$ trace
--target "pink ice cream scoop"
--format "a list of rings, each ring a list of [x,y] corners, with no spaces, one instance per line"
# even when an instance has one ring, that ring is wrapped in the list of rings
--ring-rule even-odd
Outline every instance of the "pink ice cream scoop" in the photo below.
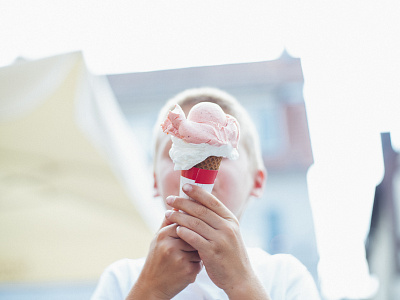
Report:
[[[239,125],[235,118],[229,115],[224,113],[220,106],[214,103],[206,102],[202,102],[192,107],[187,118],[179,105],[176,105],[174,110],[170,111],[164,123],[161,125],[164,132],[168,133],[188,143],[195,144],[201,144],[205,143],[214,146],[220,146],[230,144],[233,148],[237,148],[239,139]]]

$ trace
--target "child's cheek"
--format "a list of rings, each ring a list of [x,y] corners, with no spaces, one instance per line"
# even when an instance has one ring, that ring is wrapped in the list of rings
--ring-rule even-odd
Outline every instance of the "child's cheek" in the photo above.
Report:
[[[173,195],[177,195],[179,194],[180,178],[180,171],[172,171],[167,173],[163,184],[165,186],[166,196]]]

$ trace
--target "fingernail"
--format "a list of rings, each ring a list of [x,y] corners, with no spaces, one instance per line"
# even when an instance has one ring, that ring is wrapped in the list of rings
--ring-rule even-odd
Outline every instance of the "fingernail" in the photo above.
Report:
[[[173,196],[169,196],[166,198],[166,202],[169,206],[170,205],[175,201],[173,200],[177,197]]]
[[[186,192],[188,192],[192,191],[192,185],[188,184],[185,184],[183,187],[183,191]]]
[[[168,210],[165,212],[165,217],[168,218],[170,217],[173,212],[174,211]]]

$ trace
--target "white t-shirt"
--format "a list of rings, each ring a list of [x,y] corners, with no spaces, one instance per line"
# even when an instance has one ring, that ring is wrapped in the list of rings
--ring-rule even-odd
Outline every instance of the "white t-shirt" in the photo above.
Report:
[[[319,300],[320,298],[314,280],[306,268],[297,259],[290,255],[286,254],[281,254],[271,255],[258,248],[248,248],[247,251],[253,268],[256,274],[261,281],[272,300]],[[145,258],[139,259],[123,259],[111,264],[103,273],[91,300],[114,300],[125,299],[138,277],[145,262]],[[223,290],[219,288],[212,282],[203,268],[196,278],[195,282],[189,285],[172,299],[177,300],[217,300],[229,299]]]

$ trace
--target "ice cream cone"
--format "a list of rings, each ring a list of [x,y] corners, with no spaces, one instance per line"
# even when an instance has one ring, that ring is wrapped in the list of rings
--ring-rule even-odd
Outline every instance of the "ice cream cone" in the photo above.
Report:
[[[203,161],[195,165],[196,168],[207,170],[218,170],[220,166],[222,159],[222,157],[212,156],[210,156]]]
[[[238,148],[240,126],[235,118],[225,113],[219,105],[209,102],[200,102],[193,106],[190,111],[187,118],[181,107],[177,103],[173,110],[169,112],[161,126],[163,131],[168,134],[171,134],[172,144],[169,154],[174,164],[174,170],[181,170],[180,191],[180,197],[188,197],[182,190],[183,185],[187,183],[197,185],[211,193],[223,157],[234,160],[239,157]]]
[[[189,170],[181,170],[180,191],[180,197],[188,197],[182,190],[182,186],[187,183],[197,185],[201,187],[210,193],[211,193],[213,188],[215,179],[217,175],[222,159],[222,157],[213,156],[209,156],[203,161],[197,164]]]

